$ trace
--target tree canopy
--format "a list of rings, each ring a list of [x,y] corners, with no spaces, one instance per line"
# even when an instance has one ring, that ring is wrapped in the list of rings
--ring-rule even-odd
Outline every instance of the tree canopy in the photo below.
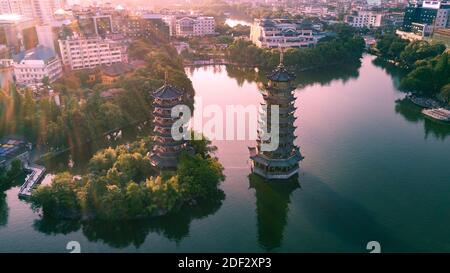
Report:
[[[223,168],[216,158],[211,156],[210,151],[214,150],[207,139],[195,141],[201,149],[194,155],[185,153],[180,156],[176,171],[157,176],[146,154],[151,148],[151,142],[147,140],[140,140],[127,145],[122,145],[115,148],[108,148],[96,153],[89,162],[89,173],[80,177],[76,177],[68,173],[58,174],[50,186],[40,186],[33,193],[31,201],[34,209],[42,209],[44,215],[59,218],[73,218],[88,217],[106,219],[132,219],[158,216],[177,210],[185,204],[198,200],[215,198],[220,196],[219,183],[224,180]]]

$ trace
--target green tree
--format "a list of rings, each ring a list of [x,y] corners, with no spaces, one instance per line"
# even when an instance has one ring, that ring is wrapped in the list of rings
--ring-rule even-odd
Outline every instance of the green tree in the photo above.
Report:
[[[441,90],[441,94],[444,99],[450,104],[450,84],[448,84],[444,86]]]
[[[78,188],[80,186],[78,181],[74,179],[72,175],[68,173],[63,173],[56,176],[53,181],[51,186],[39,186],[32,194],[31,200],[34,209],[42,208],[44,215],[61,218],[74,218],[79,217],[81,212],[80,209],[81,207],[77,197]]]

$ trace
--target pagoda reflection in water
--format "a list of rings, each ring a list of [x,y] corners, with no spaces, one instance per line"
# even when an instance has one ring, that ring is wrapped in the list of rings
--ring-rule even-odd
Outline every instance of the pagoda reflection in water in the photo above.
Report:
[[[268,251],[274,250],[282,245],[283,241],[283,236],[288,220],[289,207],[291,202],[291,194],[300,187],[297,179],[293,177],[280,183],[276,181],[268,181],[260,176],[253,174],[249,175],[249,187],[255,190],[256,204],[257,230],[258,237],[257,237],[259,245]]]

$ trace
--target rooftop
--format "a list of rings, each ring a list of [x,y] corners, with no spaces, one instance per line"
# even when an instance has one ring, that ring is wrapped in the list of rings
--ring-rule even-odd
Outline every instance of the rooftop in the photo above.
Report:
[[[8,139],[6,140],[0,141],[0,162],[4,160],[8,160],[27,151],[27,143],[19,140],[12,139]]]
[[[169,84],[165,83],[164,85],[155,91],[151,94],[154,98],[167,99],[172,99],[181,97],[183,95],[183,91]]]
[[[121,88],[113,88],[111,89],[110,89],[103,91],[100,93],[100,97],[107,99],[112,98],[121,93],[125,92],[125,89]]]
[[[103,65],[101,68],[102,73],[108,76],[115,77],[119,76],[126,73],[130,72],[133,70],[133,66],[129,64],[121,62],[120,62],[109,65]]]
[[[50,48],[45,47],[41,46],[36,47],[36,48],[25,51],[23,51],[13,56],[14,61],[18,63],[24,60],[41,60],[45,62],[47,62],[52,59],[56,57],[56,55],[54,51]]]
[[[283,63],[281,62],[272,72],[267,75],[267,78],[270,80],[278,82],[286,82],[290,81],[295,80],[295,75],[288,71],[285,67]]]

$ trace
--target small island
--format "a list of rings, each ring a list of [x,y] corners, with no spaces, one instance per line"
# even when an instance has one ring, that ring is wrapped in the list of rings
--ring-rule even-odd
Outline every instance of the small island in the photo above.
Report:
[[[136,219],[160,216],[178,210],[184,205],[195,205],[198,201],[220,198],[223,194],[218,187],[224,179],[223,168],[216,158],[212,156],[213,147],[207,139],[192,141],[192,147],[196,148],[194,154],[183,153],[179,156],[177,168],[173,171],[164,171],[158,174],[152,166],[147,154],[153,145],[151,139],[143,139],[132,143],[102,150],[96,153],[89,162],[89,172],[81,176],[75,176],[67,172],[58,174],[50,186],[41,186],[36,189],[30,200],[34,209],[42,211],[43,215],[60,219],[105,219],[109,220],[126,219]]]

